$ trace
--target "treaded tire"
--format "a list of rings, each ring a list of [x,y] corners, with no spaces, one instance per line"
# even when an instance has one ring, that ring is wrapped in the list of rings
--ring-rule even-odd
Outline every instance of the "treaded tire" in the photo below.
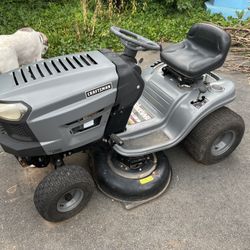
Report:
[[[34,196],[34,203],[38,211],[43,218],[49,221],[53,222],[57,222],[65,220],[70,218],[78,213],[86,206],[90,199],[93,193],[94,189],[94,183],[92,179],[90,174],[83,168],[79,166],[73,165],[68,166],[66,165],[59,168],[47,176],[40,182],[35,191]],[[79,190],[84,193],[76,207],[72,208],[70,211],[62,212],[58,211],[58,203],[61,197],[69,191],[75,189]]]
[[[237,114],[228,108],[226,107],[222,107],[210,114],[201,121],[191,132],[185,139],[183,144],[187,152],[197,161],[206,165],[213,164],[218,162],[224,159],[234,151],[241,141],[245,129],[245,125],[243,119]],[[226,131],[234,133],[234,139],[231,146],[229,143],[228,149],[220,154],[216,155],[212,153],[212,148],[217,138],[228,132]]]

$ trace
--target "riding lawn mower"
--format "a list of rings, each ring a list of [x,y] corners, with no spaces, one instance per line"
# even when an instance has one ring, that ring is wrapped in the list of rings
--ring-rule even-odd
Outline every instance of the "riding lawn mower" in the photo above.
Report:
[[[103,193],[116,200],[120,201],[129,209],[160,196],[168,188],[172,175],[172,170],[165,151],[181,143],[189,154],[197,161],[207,165],[217,163],[232,153],[239,144],[244,134],[244,121],[239,115],[225,106],[235,99],[235,87],[232,81],[223,79],[212,71],[223,65],[229,50],[231,41],[230,37],[226,32],[215,26],[201,23],[193,25],[184,40],[178,44],[170,45],[164,50],[159,44],[132,32],[113,26],[111,30],[121,41],[125,48],[123,53],[115,53],[107,49],[61,56],[26,65],[0,76],[0,143],[4,151],[15,156],[22,166],[33,166],[42,168],[51,164],[56,168],[39,183],[34,195],[34,203],[41,216],[49,221],[60,221],[70,218],[82,210],[90,199],[96,185]],[[136,59],[137,51],[158,50],[161,58],[143,71]],[[86,152],[89,156],[89,169],[76,165],[65,165],[64,158],[78,152]]]

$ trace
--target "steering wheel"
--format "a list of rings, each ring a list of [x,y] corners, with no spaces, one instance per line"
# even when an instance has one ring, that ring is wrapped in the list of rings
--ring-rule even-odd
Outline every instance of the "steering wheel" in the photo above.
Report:
[[[113,33],[118,37],[119,37],[126,48],[137,51],[154,50],[161,50],[161,46],[155,42],[148,39],[130,31],[123,29],[122,29],[118,27],[112,26],[110,30]]]

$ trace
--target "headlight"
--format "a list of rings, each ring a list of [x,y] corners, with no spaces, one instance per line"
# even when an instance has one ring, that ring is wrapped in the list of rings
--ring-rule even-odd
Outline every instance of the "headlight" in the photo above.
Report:
[[[10,121],[20,121],[25,114],[28,110],[28,109],[24,104],[20,103],[0,103],[0,119],[2,119]]]

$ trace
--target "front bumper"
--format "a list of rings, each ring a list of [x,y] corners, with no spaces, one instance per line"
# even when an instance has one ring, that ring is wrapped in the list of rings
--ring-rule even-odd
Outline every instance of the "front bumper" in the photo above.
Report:
[[[19,141],[14,139],[9,136],[4,134],[0,134],[0,143],[4,151],[13,155],[24,157],[27,156],[37,156],[46,155],[44,151],[39,142],[29,142]]]
[[[0,125],[0,143],[4,151],[13,155],[24,157],[27,156],[37,156],[46,155],[40,143],[39,143],[26,123],[15,124],[13,123],[1,122]]]

